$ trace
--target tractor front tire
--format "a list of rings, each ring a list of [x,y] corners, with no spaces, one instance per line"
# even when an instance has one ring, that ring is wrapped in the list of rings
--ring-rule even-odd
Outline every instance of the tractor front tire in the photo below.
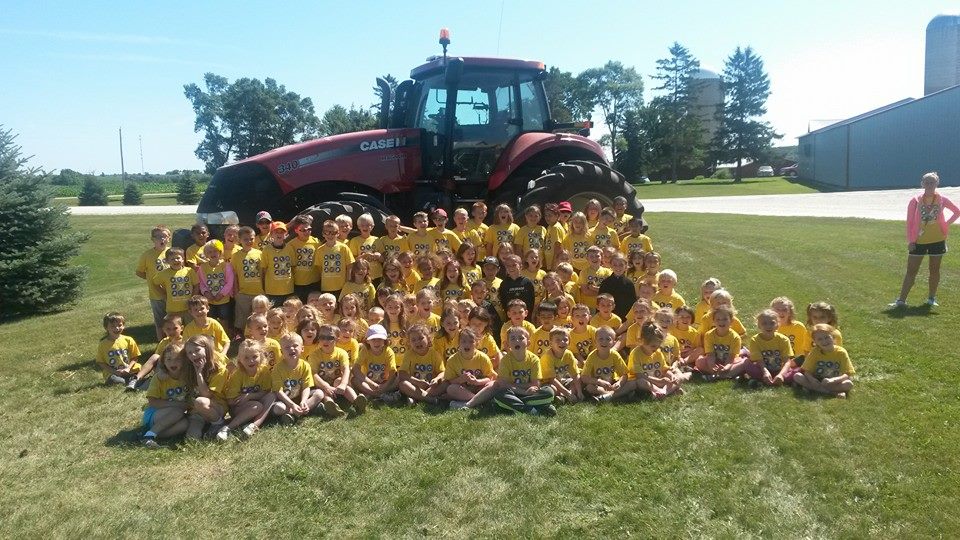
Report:
[[[629,183],[621,173],[601,163],[578,160],[572,160],[557,165],[547,170],[543,175],[529,183],[529,189],[520,195],[516,211],[521,212],[532,204],[542,205],[564,201],[569,201],[575,211],[582,211],[587,201],[591,199],[598,199],[602,206],[612,206],[614,197],[623,196],[627,201],[626,213],[636,217],[642,217],[644,207],[637,197],[635,188]],[[647,225],[644,220],[642,228],[646,231]]]
[[[313,223],[314,235],[319,238],[323,222],[327,220],[333,220],[339,215],[347,215],[353,220],[354,228],[351,237],[358,235],[356,224],[358,217],[363,214],[369,214],[373,217],[374,227],[371,235],[380,237],[386,234],[385,221],[387,214],[381,210],[368,204],[351,201],[329,201],[316,204],[299,213],[303,215],[309,215],[313,217]]]

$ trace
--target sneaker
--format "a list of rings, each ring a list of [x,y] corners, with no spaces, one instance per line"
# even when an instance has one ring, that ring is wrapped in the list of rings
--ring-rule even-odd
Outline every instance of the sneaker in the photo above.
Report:
[[[217,441],[221,442],[225,442],[229,440],[229,427],[225,425],[221,426],[216,432],[214,437]]]
[[[151,436],[146,436],[141,440],[144,446],[149,449],[159,449],[160,447],[155,437]]]
[[[287,413],[280,417],[280,423],[285,426],[289,426],[293,425],[296,421],[295,417],[291,414]]]
[[[250,423],[243,428],[242,433],[244,438],[249,438],[253,436],[259,429],[257,425]]]
[[[333,401],[324,401],[322,406],[325,414],[331,418],[338,418],[344,416],[344,411]]]
[[[460,410],[469,408],[466,401],[452,400],[449,405],[449,410]]]
[[[709,382],[713,382],[719,379],[717,375],[709,374],[703,374],[702,377],[704,381]]]
[[[926,300],[926,305],[931,307],[935,307],[939,306],[939,305],[935,297],[931,297]]]
[[[130,377],[127,381],[125,385],[125,391],[127,392],[131,392],[136,391],[137,379],[136,377]]]
[[[222,419],[219,421],[211,423],[209,427],[206,432],[205,437],[209,439],[217,438],[218,440],[220,431],[226,427],[225,423]]]
[[[536,410],[538,409],[540,415],[549,417],[556,416],[557,410],[555,406],[551,404],[552,405],[547,405],[539,407]]]
[[[847,398],[847,394],[845,392],[841,392],[837,394],[836,393],[836,398],[842,399],[846,399]]]
[[[382,401],[387,404],[393,404],[397,403],[400,399],[401,395],[399,391],[395,391],[387,393],[380,396]]]
[[[365,411],[368,404],[368,399],[365,395],[361,394],[356,397],[353,403],[354,408],[358,414],[363,414]]]
[[[903,300],[898,299],[888,304],[887,307],[892,309],[896,309],[905,308],[907,305],[905,301]]]
[[[414,399],[410,397],[404,397],[402,401],[404,405],[411,407],[416,405],[416,403]]]

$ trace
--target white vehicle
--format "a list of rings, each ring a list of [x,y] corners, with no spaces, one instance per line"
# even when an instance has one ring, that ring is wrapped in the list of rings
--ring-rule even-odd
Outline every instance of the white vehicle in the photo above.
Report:
[[[772,166],[766,165],[764,166],[760,166],[757,173],[758,177],[774,177],[774,171]]]

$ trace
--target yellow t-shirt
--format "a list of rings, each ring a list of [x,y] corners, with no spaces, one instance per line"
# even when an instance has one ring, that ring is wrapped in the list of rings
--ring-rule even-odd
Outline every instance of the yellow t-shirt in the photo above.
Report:
[[[534,271],[524,268],[520,273],[521,275],[530,279],[534,286],[534,292],[535,304],[533,309],[536,309],[540,302],[544,300],[544,294],[543,279],[547,273],[541,269]]]
[[[377,238],[373,245],[373,251],[382,255],[385,260],[396,257],[400,253],[404,251],[411,251],[406,237],[397,235],[397,238],[392,239],[388,236],[384,236]],[[371,276],[373,271],[371,266]],[[381,266],[381,271],[382,273],[382,264]]]
[[[374,303],[376,294],[376,290],[371,283],[358,283],[351,281],[346,281],[343,286],[340,293],[339,298],[340,299],[349,294],[356,294],[360,296],[361,300],[361,308],[365,311],[370,309]]]
[[[668,295],[659,291],[653,295],[652,301],[661,306],[670,305],[673,310],[674,310],[685,305],[685,300],[681,295],[674,290]]]
[[[359,352],[359,342],[354,338],[352,337],[346,340],[338,339],[337,343],[337,347],[342,349],[348,353],[349,359],[352,365],[357,360]]]
[[[186,401],[190,393],[184,382],[179,379],[175,379],[168,374],[156,374],[151,380],[146,395],[147,398],[161,399],[165,400],[182,402]]]
[[[228,344],[230,340],[222,326],[216,319],[208,316],[206,326],[200,327],[196,320],[192,321],[185,326],[182,334],[184,339],[188,339],[193,336],[200,335],[208,336],[213,339],[215,351],[223,351]]]
[[[673,364],[681,360],[681,346],[679,340],[674,336],[668,333],[661,345],[660,349],[666,357],[669,364]]]
[[[440,315],[431,312],[427,317],[423,318],[418,315],[410,318],[407,321],[407,328],[411,327],[416,324],[421,324],[430,329],[431,333],[437,333],[440,328]]]
[[[528,349],[539,357],[542,357],[546,351],[550,350],[550,339],[549,335],[551,329],[547,329],[542,326],[536,329],[534,333],[530,336]]]
[[[225,407],[228,405],[225,397],[225,392],[230,374],[223,364],[217,363],[214,370],[209,376],[206,382],[208,387],[213,395],[213,399],[219,402]]]
[[[782,325],[778,326],[777,332],[786,336],[789,340],[795,354],[802,354],[810,349],[809,339],[810,339],[806,326],[801,321],[794,321],[786,325]]]
[[[716,329],[710,329],[704,336],[703,340],[705,353],[708,354],[713,353],[715,357],[715,361],[720,364],[728,363],[735,359],[739,353],[742,343],[740,335],[731,329],[727,331],[726,335],[722,336],[717,335]]]
[[[447,300],[452,299],[458,301],[465,298],[469,298],[469,293],[461,284],[450,283],[440,291],[439,289],[437,296],[438,300],[433,308],[436,310],[442,309],[443,303]]]
[[[227,279],[227,262],[221,259],[221,262],[215,266],[211,266],[209,262],[204,262],[199,265],[198,280],[199,281],[201,272],[203,275],[204,284],[210,294],[214,295],[219,294],[224,295],[218,300],[209,300],[210,305],[223,305],[229,303],[231,299],[230,297],[232,292],[224,289]]]
[[[636,236],[630,235],[624,236],[620,241],[620,252],[629,257],[630,253],[637,251],[646,253],[654,250],[650,238],[645,235],[641,234]]]
[[[252,296],[264,294],[263,283],[262,258],[262,251],[252,248],[248,251],[239,250],[231,258],[231,264],[233,267],[239,293]]]
[[[803,364],[801,368],[804,373],[818,379],[831,378],[836,377],[842,374],[850,375],[854,375],[855,371],[847,352],[842,346],[835,346],[833,351],[825,352],[818,347],[814,347],[806,356]]]
[[[178,345],[182,347],[185,341],[181,333],[180,339],[174,342],[168,337],[164,337],[157,345],[154,352],[158,356],[162,356],[163,352],[172,344]]]
[[[476,347],[478,351],[482,352],[492,359],[499,356],[501,351],[492,335],[488,332],[485,332],[478,342]]]
[[[611,350],[606,358],[601,358],[596,350],[595,350],[588,355],[583,367],[582,374],[597,379],[601,379],[609,382],[613,382],[625,376],[627,372],[627,367],[622,357],[617,351]]]
[[[457,331],[448,336],[443,335],[438,332],[434,338],[432,347],[445,360],[456,354],[459,348],[459,331]]]
[[[816,348],[814,345],[812,338],[812,334],[810,333],[811,327],[806,327],[807,334],[807,338],[805,344],[806,348],[803,350],[798,350],[795,346],[794,349],[795,353],[799,355],[805,355],[810,353],[812,349]],[[843,347],[843,339],[842,335],[839,330],[835,328],[835,336],[834,341],[836,346]]]
[[[507,341],[507,332],[513,325],[512,321],[508,320],[501,326],[500,339],[500,346],[502,350],[509,350],[509,344]],[[524,319],[520,325],[527,330],[529,336],[533,336],[537,329],[532,323]]]
[[[267,336],[262,344],[265,361],[269,367],[273,367],[279,361],[282,356],[282,352],[278,340],[268,337]]]
[[[267,391],[271,391],[272,385],[271,375],[272,375],[271,369],[266,364],[261,364],[252,375],[248,374],[244,367],[238,367],[229,378],[224,393],[224,399],[231,401],[242,395]]]
[[[357,236],[349,240],[348,246],[355,259],[359,259],[361,254],[377,252],[375,246],[378,238],[372,235],[365,238],[361,236]],[[370,269],[369,276],[372,280],[379,279],[382,275],[382,266],[380,263],[368,260]]]
[[[325,381],[330,384],[334,384],[335,380],[341,376],[344,366],[349,370],[351,365],[349,353],[337,346],[328,354],[318,348],[306,359],[313,373]]]
[[[198,284],[197,274],[193,268],[184,267],[179,270],[167,268],[155,274],[152,282],[165,292],[165,308],[167,314],[184,312],[188,310],[187,303],[195,288]]]
[[[468,266],[461,264],[461,271],[463,275],[465,281],[468,286],[472,285],[475,282],[482,279],[482,271],[479,265]]]
[[[559,222],[545,228],[544,244],[543,251],[544,268],[553,269],[555,260],[556,253],[562,245],[564,238],[566,234]]]
[[[96,363],[114,370],[125,368],[129,368],[134,372],[138,372],[141,366],[138,361],[141,352],[135,340],[131,337],[121,334],[116,340],[112,339],[108,336],[103,338],[99,343],[96,359]],[[108,374],[104,373],[104,378],[109,378]]]
[[[642,347],[635,347],[630,353],[627,367],[628,377],[632,379],[640,375],[645,375],[649,377],[661,377],[666,374],[670,366],[666,356],[660,348],[656,349],[652,354],[648,354],[643,351]]]
[[[321,270],[321,290],[325,292],[334,292],[342,289],[346,282],[347,272],[347,267],[355,262],[354,257],[348,246],[340,242],[336,242],[333,247],[329,247],[325,244],[318,246],[314,261]]]
[[[499,297],[499,288],[502,283],[502,279],[496,277],[491,281],[487,281],[487,293],[486,300],[490,302],[493,306],[502,320],[504,319],[504,308],[501,303]]]
[[[471,231],[475,231],[482,239],[486,232],[489,227],[486,223],[480,222],[476,222],[472,217],[467,220],[465,228]]]
[[[184,258],[185,264],[198,265],[206,261],[202,249],[204,247],[195,243],[189,246],[185,251]]]
[[[681,351],[692,348],[698,347],[702,344],[701,336],[697,328],[691,324],[685,329],[680,329],[675,325],[669,328],[670,334],[677,338],[681,347]]]
[[[578,332],[576,329],[571,330],[570,335],[570,350],[574,352],[575,356],[580,359],[584,359],[588,356],[590,352],[596,349],[596,328],[588,324],[583,330]]]
[[[471,371],[477,379],[484,378],[496,377],[490,358],[485,354],[476,350],[471,358],[465,358],[463,353],[459,351],[447,359],[445,363],[444,376],[445,380],[452,380],[457,378],[467,371]]]
[[[554,354],[552,349],[548,348],[540,357],[541,376],[542,380],[546,381],[552,379],[568,379],[578,377],[580,372],[578,367],[576,358],[569,349],[565,349],[558,359]]]
[[[365,376],[378,383],[386,381],[396,373],[396,356],[393,350],[389,347],[385,347],[384,351],[378,355],[373,354],[369,348],[365,346],[360,348],[356,365],[360,372]]]
[[[419,379],[429,381],[435,378],[444,371],[444,359],[436,349],[431,348],[426,354],[421,355],[412,350],[407,351],[403,356],[398,371],[408,373],[409,375]]]
[[[919,225],[920,231],[915,242],[918,244],[923,244],[940,242],[946,240],[946,237],[939,225],[938,218],[943,209],[942,197],[936,195],[931,202],[926,202],[926,197],[922,196],[917,208],[920,215]]]
[[[484,245],[488,250],[492,250],[492,254],[496,255],[496,250],[500,243],[506,243],[513,244],[517,233],[520,229],[518,225],[512,223],[510,224],[500,224],[489,226],[484,235]]]
[[[589,325],[598,328],[606,325],[615,331],[622,325],[622,321],[620,317],[614,313],[610,314],[609,318],[603,318],[602,314],[598,312],[590,319]]]
[[[298,286],[310,285],[319,281],[320,277],[320,270],[314,263],[315,253],[320,244],[319,240],[315,237],[309,236],[306,241],[300,240],[298,236],[289,241],[287,245],[293,250],[293,272],[294,284]]]
[[[151,284],[153,283],[153,277],[159,272],[167,268],[167,266],[164,260],[167,248],[159,251],[151,248],[143,252],[138,261],[136,272],[144,274],[146,282],[148,286],[149,300],[163,300],[164,296],[158,293]]]
[[[428,234],[431,238],[432,242],[432,249],[435,254],[442,249],[448,249],[455,254],[462,243],[461,239],[453,231],[446,229],[440,230],[437,228],[432,228],[428,230]]]
[[[504,380],[515,385],[524,385],[532,383],[538,383],[542,378],[540,359],[532,351],[526,350],[522,359],[518,359],[511,353],[504,356],[500,363],[498,375],[498,380]]]
[[[598,287],[604,279],[612,275],[612,271],[608,268],[600,267],[595,269],[588,267],[579,273],[578,286],[590,285]],[[597,295],[590,296],[583,294],[581,290],[581,302],[589,307],[592,312],[596,311],[597,305]]]
[[[790,358],[794,356],[792,347],[790,343],[789,338],[779,332],[775,332],[773,338],[769,340],[764,339],[759,333],[750,338],[748,346],[750,353],[750,360],[754,362],[762,362],[770,372],[774,376],[779,373],[783,366]]]
[[[587,249],[593,245],[593,239],[591,235],[587,234],[583,234],[579,235],[571,232],[564,237],[562,244],[564,250],[570,253],[570,262],[574,269],[579,272],[590,266],[585,257]]]
[[[402,327],[398,321],[393,321],[389,323],[385,320],[381,323],[387,331],[388,337],[388,345],[392,350],[395,355],[403,355],[406,351],[406,328]]]
[[[698,326],[701,334],[704,335],[710,330],[714,328],[713,316],[712,311],[708,311],[704,316],[702,320]],[[746,330],[739,318],[735,316],[731,322],[730,329],[739,335],[742,336],[746,334]]]
[[[271,244],[267,244],[262,251],[263,278],[265,295],[288,295],[294,293],[293,266],[296,255],[292,246],[288,244],[281,248],[277,248]]]
[[[537,225],[533,226],[525,225],[518,229],[514,237],[514,243],[519,249],[517,253],[522,259],[529,249],[537,249],[540,253],[542,258],[545,238],[546,234],[546,230],[543,226]]]
[[[414,252],[414,258],[418,259],[423,256],[430,255],[433,251],[433,245],[434,239],[429,233],[429,231],[425,231],[422,235],[417,233],[412,233],[406,237],[408,244],[408,250]]]
[[[620,249],[620,240],[617,232],[613,228],[604,226],[598,224],[592,231],[593,234],[594,244],[600,247],[612,247],[616,249]]]
[[[273,366],[271,376],[271,387],[273,391],[280,392],[285,392],[289,398],[294,399],[300,397],[302,391],[313,387],[314,383],[311,369],[308,363],[298,359],[296,365],[292,368],[287,365],[286,361],[280,360]]]
[[[708,302],[701,299],[695,307],[694,320],[693,322],[697,325],[698,329],[703,327],[702,323],[705,317],[710,310],[710,306]]]

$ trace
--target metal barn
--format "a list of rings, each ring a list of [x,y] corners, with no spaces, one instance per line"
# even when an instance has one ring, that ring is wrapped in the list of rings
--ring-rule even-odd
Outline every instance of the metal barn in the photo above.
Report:
[[[811,132],[799,138],[799,160],[798,173],[800,178],[849,189],[917,187],[921,175],[928,171],[938,171],[943,186],[960,186],[960,86],[954,86],[917,99],[906,99]]]

